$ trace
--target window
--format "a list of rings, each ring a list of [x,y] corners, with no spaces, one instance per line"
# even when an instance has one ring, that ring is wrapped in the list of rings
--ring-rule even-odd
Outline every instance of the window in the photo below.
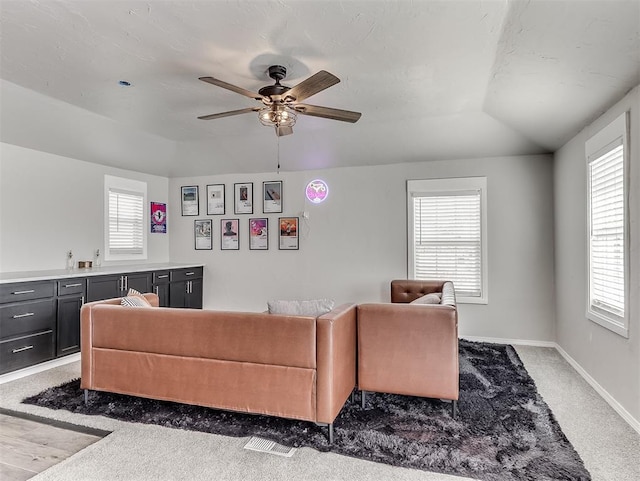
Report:
[[[625,113],[592,137],[586,143],[586,149],[588,188],[588,295],[587,318],[623,336],[628,338],[628,310],[627,306],[629,270],[626,169],[628,152],[627,135],[627,114]]]
[[[146,259],[146,227],[147,223],[145,219],[146,191],[146,183],[137,181],[105,175],[105,260],[123,260]]]
[[[408,278],[413,279],[434,279],[451,280],[454,284],[458,302],[475,303],[488,303],[487,277],[486,206],[486,177],[471,178],[412,180],[407,182],[408,204]]]

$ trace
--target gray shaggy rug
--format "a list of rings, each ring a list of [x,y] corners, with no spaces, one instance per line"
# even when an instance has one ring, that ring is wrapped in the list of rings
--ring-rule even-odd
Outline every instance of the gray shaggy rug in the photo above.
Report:
[[[359,402],[347,402],[335,423],[335,440],[333,446],[328,444],[326,430],[312,423],[265,416],[259,416],[101,392],[89,392],[89,403],[85,406],[78,380],[48,389],[22,402],[84,414],[99,415],[126,421],[155,424],[178,429],[193,430],[237,437],[256,436],[267,438],[288,446],[313,448],[386,464],[484,480],[591,480],[579,456],[561,430],[550,409],[542,399],[514,349],[509,346],[460,340],[460,394],[458,418],[454,421],[450,414],[450,403],[432,399],[368,392],[366,410],[361,410]]]

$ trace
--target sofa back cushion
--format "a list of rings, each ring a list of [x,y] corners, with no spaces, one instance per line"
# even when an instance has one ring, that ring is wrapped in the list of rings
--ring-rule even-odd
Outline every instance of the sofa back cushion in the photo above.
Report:
[[[268,312],[271,314],[280,314],[296,316],[303,316],[318,317],[331,311],[334,307],[334,301],[329,299],[314,299],[312,300],[280,300],[268,301]]]
[[[91,317],[92,347],[97,348],[156,353],[177,356],[193,357],[306,368],[316,368],[316,322],[315,318],[273,315],[261,313],[252,313],[165,308],[149,309],[130,308],[105,304],[92,306]]]

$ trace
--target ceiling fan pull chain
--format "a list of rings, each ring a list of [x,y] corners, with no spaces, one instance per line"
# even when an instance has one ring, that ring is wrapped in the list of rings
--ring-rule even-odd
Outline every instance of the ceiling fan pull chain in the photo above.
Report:
[[[279,176],[280,166],[280,151],[279,136],[277,136],[277,173]]]

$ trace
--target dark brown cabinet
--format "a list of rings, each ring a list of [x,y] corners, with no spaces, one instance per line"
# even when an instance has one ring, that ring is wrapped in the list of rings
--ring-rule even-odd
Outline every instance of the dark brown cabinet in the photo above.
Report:
[[[88,277],[87,296],[87,302],[125,296],[130,287],[142,293],[151,292],[151,272],[140,272],[138,273],[130,273],[118,275],[109,275]]]
[[[0,284],[0,375],[80,351],[81,334],[80,323],[80,313],[83,303],[125,296],[130,287],[143,293],[154,292],[158,295],[160,307],[203,308],[203,267],[190,268],[167,269],[104,275],[88,275],[84,277],[56,278],[52,275],[52,280],[39,280]]]
[[[82,278],[71,278],[57,281],[58,290],[57,308],[56,351],[56,356],[62,356],[80,351],[80,310],[85,301],[86,279]]]
[[[159,298],[159,307],[170,307],[170,290],[169,286],[170,276],[170,270],[165,270],[163,271],[159,271],[153,272],[152,277],[152,290]]]
[[[17,283],[0,285],[0,374],[26,367],[30,365],[49,360],[55,357],[55,336],[56,318],[54,292],[55,286],[54,280],[45,282]]]
[[[203,302],[203,267],[187,269],[178,269],[171,271],[170,281],[169,304],[172,307],[201,309]]]

